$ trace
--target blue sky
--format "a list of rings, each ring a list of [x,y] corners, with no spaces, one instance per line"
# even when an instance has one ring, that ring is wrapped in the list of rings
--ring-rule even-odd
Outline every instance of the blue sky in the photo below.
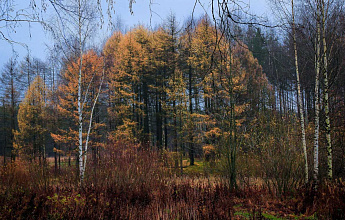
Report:
[[[150,17],[151,19],[151,26],[154,27],[158,24],[161,24],[171,12],[175,14],[179,22],[182,23],[191,16],[195,2],[195,0],[151,0],[152,4],[150,5],[150,0],[136,0],[136,2],[133,6],[133,15],[130,14],[129,9],[128,0],[117,0],[115,6],[115,13],[114,17],[120,17],[124,26],[130,28],[137,24],[150,25]],[[8,33],[12,40],[26,44],[30,51],[31,56],[39,58],[44,60],[46,56],[47,45],[52,45],[52,40],[48,33],[45,33],[42,27],[38,24],[30,24],[30,28],[27,23],[20,23],[16,28],[16,32],[10,32]],[[0,46],[1,50],[0,59],[0,70],[12,55],[14,49],[19,55],[19,60],[28,53],[24,47],[16,44],[12,45],[5,41],[0,39]],[[265,0],[246,0],[249,6],[248,10],[253,13],[263,16],[269,14],[269,8]],[[198,17],[205,13],[205,11],[210,14],[210,0],[199,0],[199,3],[195,6],[194,17]],[[99,33],[95,40],[100,40],[109,35],[109,31],[105,26]],[[25,0],[13,0],[18,8],[23,8],[28,7],[29,1]],[[2,26],[4,25],[0,23],[0,27],[3,32],[7,33]],[[152,11],[154,13],[150,13],[150,6]],[[46,19],[50,15],[45,15]]]

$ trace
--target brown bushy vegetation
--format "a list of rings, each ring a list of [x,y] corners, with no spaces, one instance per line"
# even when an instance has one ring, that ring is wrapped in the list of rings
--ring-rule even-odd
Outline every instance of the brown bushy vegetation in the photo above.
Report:
[[[272,216],[291,218],[295,217],[302,218],[314,215],[321,219],[343,219],[345,211],[345,183],[340,180],[330,184],[326,183],[320,186],[319,190],[315,193],[309,188],[300,189],[294,194],[287,194],[278,198],[272,194],[264,187],[245,186],[235,190],[230,190],[226,182],[220,178],[207,178],[203,177],[193,178],[186,176],[178,176],[171,170],[163,166],[164,162],[159,153],[137,146],[129,147],[119,143],[110,146],[103,151],[102,160],[96,161],[90,161],[85,181],[81,187],[76,167],[63,167],[56,172],[53,166],[48,165],[45,167],[36,163],[23,162],[19,160],[2,168],[0,175],[0,219],[234,219],[250,218],[255,219],[266,219]]]

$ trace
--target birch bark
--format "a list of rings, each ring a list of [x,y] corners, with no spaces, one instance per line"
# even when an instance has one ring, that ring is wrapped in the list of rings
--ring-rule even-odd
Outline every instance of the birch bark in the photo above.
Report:
[[[315,186],[316,188],[318,183],[319,165],[319,107],[320,109],[319,102],[319,80],[321,64],[320,55],[320,43],[321,39],[320,26],[320,6],[318,1],[317,6],[317,32],[316,41],[315,68],[316,73],[315,80],[315,124],[314,145],[314,168],[313,177],[315,182]]]
[[[308,170],[307,149],[306,144],[305,123],[304,116],[304,111],[302,99],[299,70],[298,59],[297,47],[296,38],[295,22],[294,11],[294,2],[295,1],[291,0],[292,14],[292,24],[293,34],[294,54],[296,72],[297,88],[298,101],[298,105],[300,114],[300,118],[302,137],[302,146],[304,155],[305,163],[305,181],[307,184],[309,179],[308,175],[309,171]]]

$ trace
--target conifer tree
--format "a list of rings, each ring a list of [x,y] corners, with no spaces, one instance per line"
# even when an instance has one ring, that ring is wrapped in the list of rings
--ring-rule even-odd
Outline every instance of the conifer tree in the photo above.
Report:
[[[26,93],[24,100],[20,103],[18,113],[18,131],[15,132],[15,149],[18,154],[22,156],[26,157],[31,160],[36,158],[38,156],[39,158],[44,160],[46,157],[46,145],[47,135],[49,135],[45,122],[47,119],[47,111],[49,104],[49,102],[47,98],[48,94],[43,80],[40,76],[36,76],[30,85]]]
[[[188,109],[188,98],[186,92],[186,84],[183,77],[182,71],[177,69],[171,77],[168,82],[168,86],[166,92],[167,92],[168,100],[167,100],[170,104],[166,105],[166,110],[170,115],[170,117],[175,119],[174,124],[172,125],[175,133],[174,138],[175,152],[180,152],[180,165],[181,175],[183,172],[183,165],[182,163],[183,159],[183,155],[186,147],[185,143],[188,143],[189,139],[189,130],[194,128],[189,124],[191,115]]]
[[[14,132],[17,128],[17,123],[18,105],[20,98],[20,86],[21,74],[19,74],[17,66],[17,62],[15,58],[11,58],[5,65],[0,76],[1,88],[0,92],[2,93],[3,97],[3,119],[5,124],[6,122],[9,126],[4,127],[4,135],[8,136],[8,140],[4,146],[4,149],[9,149],[12,153],[14,141]],[[14,154],[11,153],[11,159],[14,160]],[[6,150],[3,151],[6,153]]]
[[[139,111],[140,102],[138,100],[138,89],[139,79],[137,74],[139,69],[137,64],[138,60],[138,54],[140,49],[140,45],[134,41],[132,32],[127,33],[126,35],[122,35],[121,33],[117,32],[108,40],[104,48],[104,52],[107,62],[107,72],[108,88],[107,95],[108,93],[109,103],[107,111],[109,116],[109,123],[110,129],[109,134],[112,138],[128,139],[121,133],[127,133],[129,137],[139,136],[138,127],[141,116],[141,111]]]
[[[164,25],[157,30],[153,34],[153,40],[152,45],[154,57],[154,63],[155,81],[153,87],[155,96],[154,98],[155,106],[155,110],[157,145],[158,148],[161,149],[164,141],[164,146],[166,150],[168,146],[168,133],[169,121],[172,120],[168,118],[168,114],[165,110],[165,106],[167,105],[167,93],[166,89],[168,85],[169,80],[175,72],[178,67],[178,37],[177,25],[176,19],[174,15],[170,15]]]

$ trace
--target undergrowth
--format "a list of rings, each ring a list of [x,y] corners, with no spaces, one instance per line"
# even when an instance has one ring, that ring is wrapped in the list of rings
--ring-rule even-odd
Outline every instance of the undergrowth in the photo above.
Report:
[[[305,219],[311,217],[317,219],[344,219],[345,207],[345,183],[340,180],[333,183],[325,183],[315,192],[310,188],[298,189],[294,195],[287,195],[278,198],[271,194],[263,187],[246,187],[230,190],[226,182],[218,178],[178,176],[169,169],[165,168],[159,153],[144,149],[139,146],[130,147],[119,144],[113,144],[105,150],[99,161],[90,161],[87,168],[85,181],[80,185],[76,167],[65,167],[57,172],[51,167],[45,167],[34,162],[30,163],[19,160],[2,168],[0,174],[0,219],[282,219],[286,218]]]

